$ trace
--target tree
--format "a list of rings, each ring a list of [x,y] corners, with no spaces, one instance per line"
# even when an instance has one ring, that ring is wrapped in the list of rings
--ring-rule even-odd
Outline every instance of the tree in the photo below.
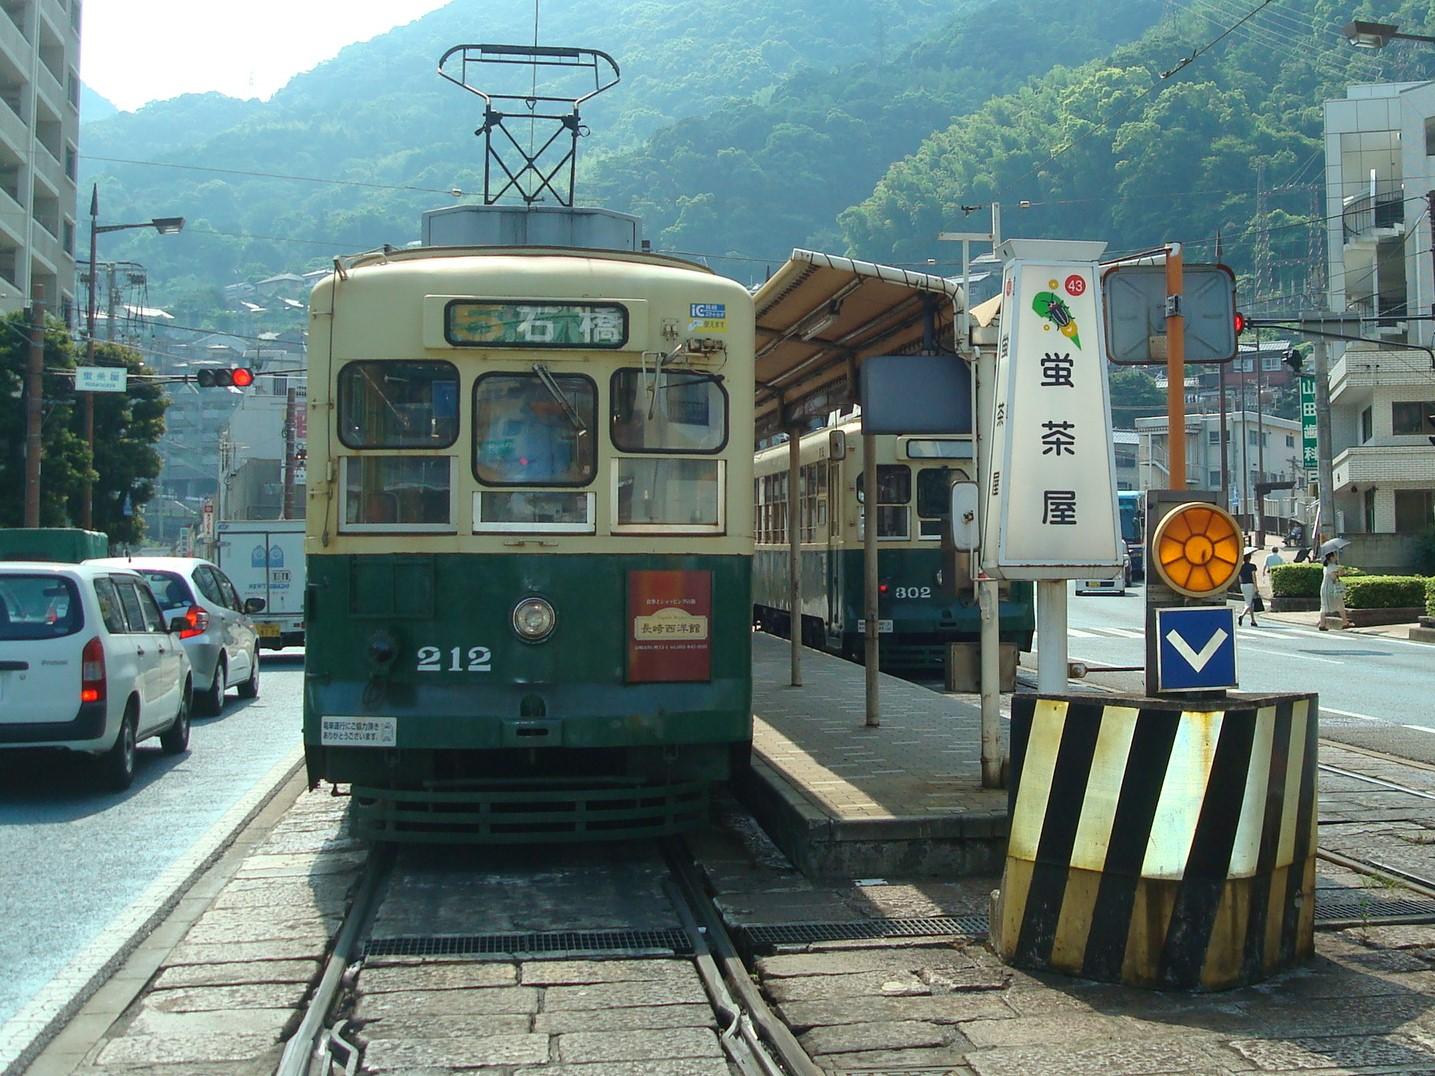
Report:
[[[1109,379],[1113,425],[1117,428],[1129,429],[1137,418],[1161,415],[1166,412],[1166,395],[1151,375],[1139,367],[1123,366],[1110,368]]]
[[[42,526],[64,526],[70,523],[68,503],[80,486],[89,464],[89,454],[82,435],[74,430],[73,376],[65,373],[74,367],[74,344],[61,322],[48,319],[45,330],[42,426],[42,456],[40,522]],[[24,519],[26,420],[23,392],[30,347],[30,321],[28,313],[19,311],[0,319],[0,526],[20,526]]]
[[[62,322],[47,320],[44,349],[41,499],[41,526],[71,526],[78,517],[85,478],[93,482],[93,520],[116,543],[136,543],[144,532],[139,507],[149,500],[162,462],[153,445],[164,432],[165,396],[156,383],[131,377],[127,393],[95,393],[95,468],[91,471],[91,457],[84,433],[82,409],[76,399],[73,370],[77,363],[78,347]],[[0,466],[0,526],[18,526],[23,522],[25,426],[23,388],[29,352],[29,318],[19,311],[0,320]],[[144,370],[139,355],[131,349],[107,343],[97,346],[96,364],[126,366],[132,375]]]
[[[107,533],[113,543],[136,544],[144,535],[144,521],[139,508],[154,496],[154,480],[161,471],[162,461],[154,446],[165,431],[164,414],[169,402],[159,384],[134,375],[148,372],[137,351],[123,346],[103,342],[96,347],[96,362],[100,365],[125,365],[130,373],[127,392],[95,394],[95,457],[97,474],[92,493],[94,527]],[[78,498],[72,505],[78,513]]]

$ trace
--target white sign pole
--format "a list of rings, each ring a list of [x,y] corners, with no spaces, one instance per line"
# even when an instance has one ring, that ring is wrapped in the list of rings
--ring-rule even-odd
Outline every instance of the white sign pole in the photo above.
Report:
[[[1039,642],[1037,691],[1043,694],[1060,694],[1066,692],[1068,677],[1068,639],[1067,580],[1037,580],[1037,633]]]

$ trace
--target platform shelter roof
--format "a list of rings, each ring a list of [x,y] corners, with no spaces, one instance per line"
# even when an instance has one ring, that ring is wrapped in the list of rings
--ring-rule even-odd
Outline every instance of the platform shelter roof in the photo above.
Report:
[[[758,440],[776,432],[785,423],[821,416],[856,400],[860,364],[869,356],[953,352],[954,318],[965,298],[960,280],[795,248],[786,263],[756,291],[756,419]]]

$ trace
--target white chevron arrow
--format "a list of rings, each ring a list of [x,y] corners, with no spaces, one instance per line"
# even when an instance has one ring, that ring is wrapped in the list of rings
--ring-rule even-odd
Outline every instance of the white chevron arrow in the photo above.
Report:
[[[1228,637],[1227,631],[1219,627],[1199,652],[1193,650],[1189,643],[1173,629],[1167,633],[1166,639],[1171,645],[1188,663],[1195,673],[1201,672]]]

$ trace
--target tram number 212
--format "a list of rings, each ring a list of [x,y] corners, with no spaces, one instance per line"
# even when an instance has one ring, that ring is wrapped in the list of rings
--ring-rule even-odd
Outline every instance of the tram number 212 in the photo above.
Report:
[[[422,646],[417,649],[417,672],[488,672],[492,670],[491,649],[482,646],[452,647],[446,652],[435,646]]]

